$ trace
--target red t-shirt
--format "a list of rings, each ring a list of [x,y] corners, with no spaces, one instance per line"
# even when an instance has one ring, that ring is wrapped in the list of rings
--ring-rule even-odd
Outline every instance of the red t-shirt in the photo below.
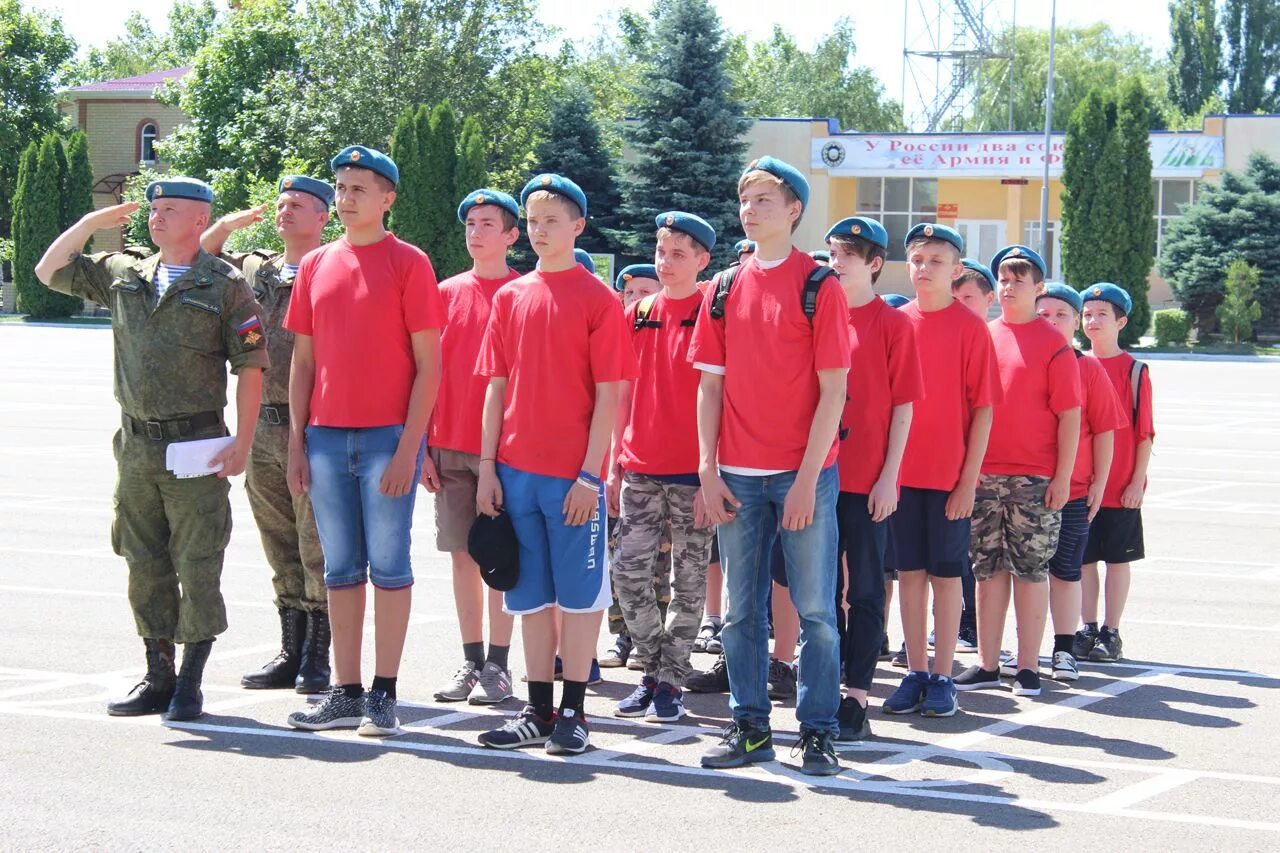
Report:
[[[429,446],[479,455],[481,440],[481,420],[488,379],[476,374],[476,361],[488,323],[493,296],[502,285],[519,277],[519,273],[509,270],[507,275],[497,279],[482,279],[470,270],[444,281],[439,289],[448,320],[442,334],[442,373],[440,387],[428,435]]]
[[[913,326],[923,382],[923,397],[913,406],[913,417],[902,466],[901,485],[914,488],[949,491],[955,489],[964,461],[973,409],[992,405],[1002,398],[992,342],[985,323],[957,300],[943,310],[924,312],[914,301],[897,310],[910,319]]]
[[[719,465],[762,470],[794,471],[800,468],[820,395],[818,370],[848,368],[850,363],[847,307],[843,291],[834,276],[822,282],[812,323],[802,310],[803,281],[817,265],[807,254],[794,248],[784,263],[769,269],[761,268],[754,257],[740,268],[726,302],[724,318],[716,320],[709,315],[715,287],[708,287],[689,351],[689,361],[724,373],[723,404],[718,449]],[[823,467],[834,463],[839,442],[835,435]]]
[[[690,364],[687,357],[695,326],[683,324],[697,318],[703,297],[701,291],[679,300],[669,299],[664,292],[656,295],[646,322],[661,324],[635,330],[635,320],[640,302],[635,303],[626,310],[626,328],[638,360],[639,374],[632,386],[630,414],[623,436],[619,462],[625,470],[651,475],[695,474],[698,470],[699,452],[697,429],[697,394],[701,373]]]
[[[840,491],[867,495],[879,478],[886,456],[892,410],[895,406],[919,400],[923,393],[919,363],[911,320],[876,296],[869,304],[849,309],[851,359],[845,407],[841,423],[844,436],[840,446],[839,469]]]
[[[1080,371],[1082,398],[1082,409],[1080,441],[1071,480],[1070,500],[1074,500],[1086,496],[1093,479],[1093,457],[1092,440],[1097,435],[1120,429],[1126,424],[1125,415],[1116,396],[1115,391],[1097,359],[1087,357],[1077,352],[1076,361]]]
[[[1026,323],[1009,324],[1001,316],[988,323],[996,357],[1004,401],[995,404],[989,442],[981,469],[984,474],[1052,477],[1056,470],[1058,417],[1063,412],[1081,405],[1080,372],[1075,363],[1074,351],[1055,328],[1039,316]]]
[[[1122,494],[1133,478],[1138,443],[1154,437],[1152,390],[1148,369],[1143,371],[1140,385],[1136,427],[1133,418],[1131,367],[1135,360],[1129,353],[1123,352],[1112,358],[1096,358],[1110,380],[1123,416],[1123,425],[1115,431],[1113,460],[1103,498],[1103,507],[1120,508]]]
[[[579,474],[588,443],[597,384],[632,379],[636,374],[635,352],[625,345],[623,308],[613,291],[580,265],[569,270],[553,272],[534,271],[501,287],[493,298],[489,323],[475,369],[483,377],[508,377],[502,430],[498,450],[498,461],[526,472],[571,479]]]
[[[315,379],[310,404],[310,425],[349,428],[387,426],[405,423],[416,368],[410,334],[443,327],[445,318],[432,265],[426,253],[388,233],[383,240],[368,246],[352,246],[344,236],[305,255],[298,271],[284,325],[289,331],[311,337],[315,364]]]

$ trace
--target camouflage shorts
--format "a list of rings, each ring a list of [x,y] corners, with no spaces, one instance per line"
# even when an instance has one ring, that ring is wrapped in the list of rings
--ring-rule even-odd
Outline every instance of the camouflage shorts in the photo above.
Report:
[[[1047,509],[1043,498],[1050,478],[1038,476],[984,474],[980,478],[976,491],[972,520],[971,556],[975,578],[980,581],[989,579],[1001,571],[1008,571],[1015,577],[1026,582],[1043,582],[1047,579],[1048,565],[1057,548],[1061,523],[1061,512]]]

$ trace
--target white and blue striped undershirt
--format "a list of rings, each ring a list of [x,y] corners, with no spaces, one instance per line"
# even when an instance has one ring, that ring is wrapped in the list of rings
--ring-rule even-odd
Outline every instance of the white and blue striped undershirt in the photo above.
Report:
[[[300,265],[283,264],[283,270],[284,274],[280,277],[286,281],[292,281],[296,276]]]
[[[162,298],[165,292],[171,284],[191,269],[191,265],[180,266],[160,263],[157,268],[155,279],[156,295],[157,301]]]

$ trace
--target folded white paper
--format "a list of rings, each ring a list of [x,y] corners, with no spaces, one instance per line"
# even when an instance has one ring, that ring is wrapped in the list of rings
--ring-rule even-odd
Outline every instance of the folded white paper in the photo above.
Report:
[[[209,466],[210,461],[224,449],[234,443],[234,436],[170,443],[166,450],[166,467],[178,478],[188,478],[208,475],[216,473],[222,469],[221,463],[214,467]]]

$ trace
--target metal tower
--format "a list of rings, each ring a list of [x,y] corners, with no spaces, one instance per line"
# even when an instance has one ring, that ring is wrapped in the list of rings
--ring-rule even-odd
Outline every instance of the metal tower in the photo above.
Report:
[[[913,131],[957,131],[965,129],[964,120],[969,115],[976,93],[976,75],[982,63],[1002,59],[1006,66],[1005,82],[1012,79],[1014,56],[999,52],[995,39],[1006,25],[1013,26],[1017,0],[905,0],[902,99],[905,123]],[[1004,127],[966,129],[1000,130]]]

